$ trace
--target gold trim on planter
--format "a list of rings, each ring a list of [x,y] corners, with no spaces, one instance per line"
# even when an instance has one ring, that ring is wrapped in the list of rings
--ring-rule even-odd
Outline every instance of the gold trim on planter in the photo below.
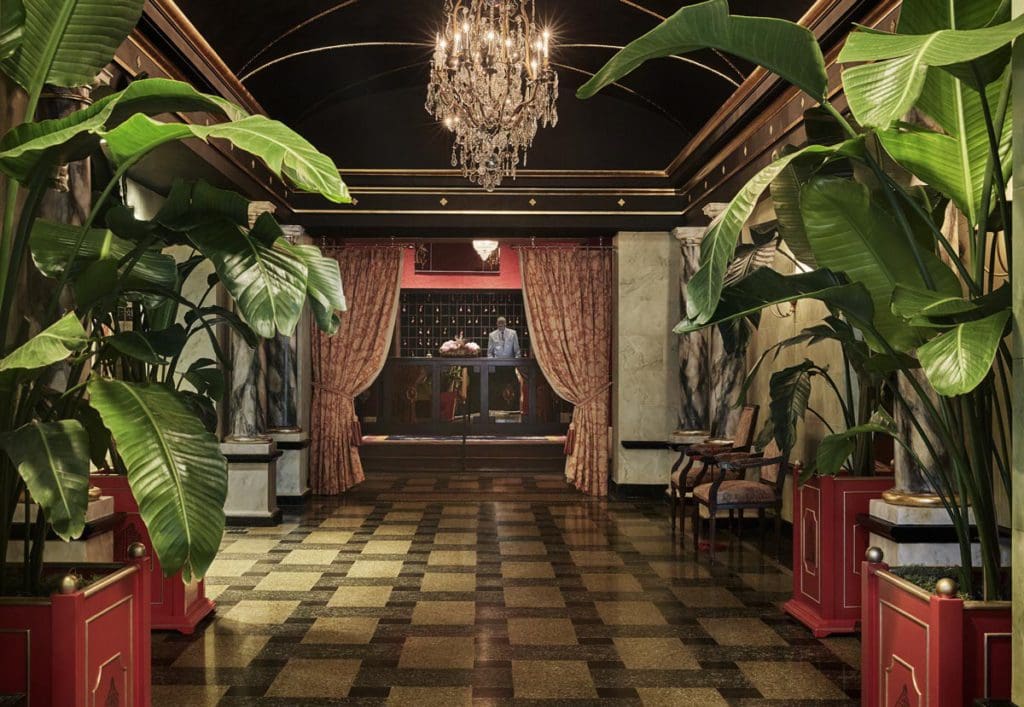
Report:
[[[894,505],[912,507],[941,508],[943,505],[941,497],[936,494],[915,493],[894,488],[883,492],[882,497],[889,504]]]
[[[930,601],[932,594],[919,586],[885,570],[878,570],[877,575],[880,579],[884,580],[917,597],[927,602]]]
[[[137,565],[128,565],[88,586],[84,588],[83,593],[86,598],[93,596],[107,587],[120,581],[126,577],[138,571]]]

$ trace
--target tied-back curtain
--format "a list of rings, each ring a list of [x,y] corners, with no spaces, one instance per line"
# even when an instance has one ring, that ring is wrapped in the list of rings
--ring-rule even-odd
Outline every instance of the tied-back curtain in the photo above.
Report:
[[[368,388],[379,375],[386,361],[397,315],[403,259],[403,250],[397,247],[355,247],[337,250],[333,254],[339,265],[349,309],[341,314],[340,328],[333,337],[318,333],[312,348],[314,387],[312,405],[311,485],[314,494],[337,495],[365,480],[358,448],[358,426],[353,399]]]
[[[611,251],[606,249],[554,248],[522,248],[521,257],[524,297],[533,350],[544,375],[556,393],[575,406],[572,424],[573,445],[568,454],[565,471],[567,479],[583,492],[596,496],[606,496],[608,491],[612,325],[613,259]]]

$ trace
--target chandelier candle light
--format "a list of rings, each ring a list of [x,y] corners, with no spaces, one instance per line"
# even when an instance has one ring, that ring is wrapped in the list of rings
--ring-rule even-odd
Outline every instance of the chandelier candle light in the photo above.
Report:
[[[537,27],[534,0],[445,0],[445,26],[437,36],[426,103],[426,110],[453,133],[452,167],[461,166],[464,176],[492,192],[506,175],[515,178],[517,167],[526,165],[526,156],[539,127],[555,126],[557,122],[558,75],[550,66],[550,32]]]

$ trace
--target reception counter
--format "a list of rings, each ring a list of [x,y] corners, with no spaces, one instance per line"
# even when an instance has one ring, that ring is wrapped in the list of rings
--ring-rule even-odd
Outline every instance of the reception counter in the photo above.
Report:
[[[355,402],[364,434],[380,435],[441,436],[479,435],[505,437],[565,434],[573,408],[555,394],[545,379],[535,359],[418,357],[389,359],[374,385]]]

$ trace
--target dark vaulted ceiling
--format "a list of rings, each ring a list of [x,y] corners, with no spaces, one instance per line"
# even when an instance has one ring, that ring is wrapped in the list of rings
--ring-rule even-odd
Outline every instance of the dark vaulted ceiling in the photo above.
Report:
[[[622,46],[646,32],[681,6],[680,0],[537,0],[537,12],[556,38],[553,56],[561,80],[560,124],[539,133],[518,181],[507,180],[495,195],[486,197],[452,168],[449,137],[423,109],[434,35],[443,18],[443,0],[177,0],[178,7],[269,116],[288,123],[334,159],[360,203],[335,211],[320,202],[298,200],[298,211],[314,224],[361,227],[374,223],[393,230],[398,221],[383,212],[407,211],[422,227],[443,228],[430,214],[444,209],[467,217],[457,225],[471,226],[488,221],[471,212],[491,210],[497,213],[534,209],[555,189],[606,197],[620,195],[617,201],[600,204],[602,209],[628,208],[617,202],[631,200],[636,209],[670,213],[670,206],[642,201],[643,194],[669,196],[678,185],[679,156],[749,77],[754,67],[712,51],[653,61],[590,101],[577,101],[574,92]],[[810,0],[731,0],[732,12],[801,20],[815,4]],[[817,5],[854,5],[848,0],[818,0]]]

